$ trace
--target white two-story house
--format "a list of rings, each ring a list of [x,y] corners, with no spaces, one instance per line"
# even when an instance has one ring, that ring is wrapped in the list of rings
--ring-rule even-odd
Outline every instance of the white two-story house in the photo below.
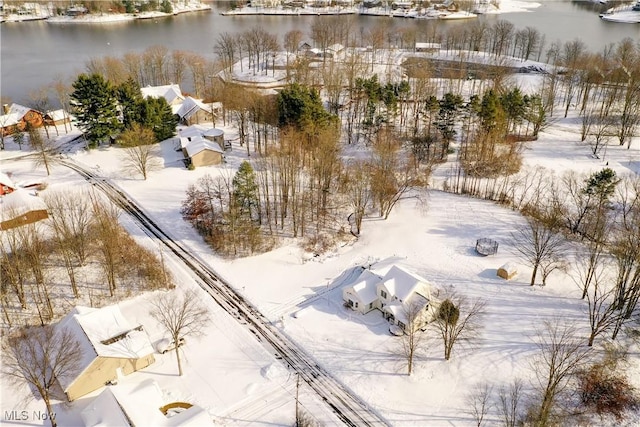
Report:
[[[412,321],[414,327],[421,327],[433,319],[436,305],[431,296],[431,284],[425,279],[394,264],[382,277],[368,270],[364,270],[353,284],[343,288],[343,297],[346,306],[358,312],[365,314],[372,310],[377,309],[381,311],[383,315],[390,323],[399,326],[403,331]]]

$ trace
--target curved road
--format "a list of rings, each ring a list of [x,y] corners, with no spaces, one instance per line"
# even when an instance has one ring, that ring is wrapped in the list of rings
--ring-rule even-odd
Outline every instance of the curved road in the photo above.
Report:
[[[276,328],[256,309],[232,288],[210,268],[168,235],[125,194],[107,180],[97,176],[88,169],[68,160],[59,160],[58,163],[74,170],[108,196],[110,200],[130,215],[150,237],[157,238],[200,279],[199,284],[223,309],[240,321],[246,322],[253,336],[265,346],[278,355],[294,370],[346,425],[355,426],[373,426],[390,425],[387,421],[374,411],[368,408],[367,404],[343,384],[337,380],[321,367],[300,347],[286,335]]]

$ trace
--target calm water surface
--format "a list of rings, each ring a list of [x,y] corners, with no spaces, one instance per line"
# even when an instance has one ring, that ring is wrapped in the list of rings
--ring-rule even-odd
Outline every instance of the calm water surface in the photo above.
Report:
[[[69,78],[84,70],[84,65],[89,58],[107,55],[119,56],[129,51],[142,51],[153,45],[163,45],[169,48],[194,51],[213,59],[213,45],[221,32],[241,32],[256,26],[260,26],[270,32],[281,35],[292,29],[298,29],[306,33],[315,19],[347,19],[343,17],[242,16],[228,17],[218,14],[229,6],[223,2],[214,2],[213,11],[185,14],[157,20],[147,20],[124,23],[60,25],[40,21],[17,23],[5,23],[0,25],[0,94],[17,102],[26,102],[30,91],[51,83],[57,77]],[[479,19],[492,23],[499,19],[511,21],[518,29],[527,26],[535,27],[546,36],[547,43],[557,40],[564,41],[580,39],[593,50],[600,50],[608,44],[617,42],[628,36],[640,42],[640,24],[620,24],[603,21],[597,15],[605,7],[587,2],[556,1],[548,2],[542,1],[542,6],[528,12],[481,16]],[[386,21],[392,27],[427,25],[424,20],[358,16],[354,30],[360,32]],[[439,21],[435,24],[444,28],[454,25],[468,25],[468,22],[445,22]]]

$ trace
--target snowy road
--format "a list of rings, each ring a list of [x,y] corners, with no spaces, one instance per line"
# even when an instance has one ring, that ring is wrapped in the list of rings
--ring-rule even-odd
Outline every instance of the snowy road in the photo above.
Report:
[[[162,242],[198,279],[199,285],[226,311],[247,327],[255,338],[270,351],[280,357],[289,368],[299,374],[300,379],[308,385],[336,415],[344,424],[354,426],[367,426],[390,425],[387,421],[368,407],[366,403],[326,371],[311,357],[285,334],[270,323],[266,317],[235,291],[207,265],[180,244],[174,240],[151,219],[125,194],[109,181],[98,176],[88,169],[70,161],[62,160],[61,164],[76,171],[130,215],[149,236]]]

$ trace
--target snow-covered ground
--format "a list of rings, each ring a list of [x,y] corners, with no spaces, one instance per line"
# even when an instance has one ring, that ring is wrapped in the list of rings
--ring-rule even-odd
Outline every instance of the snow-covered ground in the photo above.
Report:
[[[449,165],[436,172],[432,189],[426,197],[402,199],[386,221],[375,217],[365,219],[361,237],[318,257],[311,257],[292,242],[262,255],[227,261],[211,253],[198,234],[180,218],[180,206],[188,186],[205,174],[219,174],[225,169],[235,170],[247,156],[245,148],[234,145],[224,166],[185,170],[173,140],[162,142],[163,169],[152,173],[147,181],[121,173],[121,148],[111,147],[89,151],[74,149],[67,156],[92,168],[117,184],[166,230],[214,268],[280,328],[306,349],[318,362],[359,395],[391,423],[398,426],[467,426],[474,422],[466,412],[465,395],[478,384],[488,381],[497,386],[507,384],[515,377],[530,378],[529,362],[535,350],[531,340],[537,325],[555,317],[576,321],[586,340],[587,316],[577,287],[566,273],[554,272],[545,288],[527,286],[530,270],[519,262],[509,245],[510,234],[523,219],[517,212],[488,202],[440,192],[438,178],[444,176]],[[177,377],[173,352],[156,356],[156,363],[121,380],[125,384],[151,378],[158,383],[168,399],[190,401],[204,407],[218,425],[291,425],[294,419],[295,378],[241,326],[203,295],[214,317],[203,338],[188,339],[184,351],[185,376]],[[478,339],[456,350],[451,361],[443,361],[441,344],[433,338],[417,356],[414,375],[405,375],[405,362],[399,353],[400,339],[391,335],[378,310],[362,316],[343,308],[340,288],[348,282],[348,270],[357,265],[383,270],[393,263],[400,264],[427,278],[442,294],[452,290],[465,295],[486,300],[487,306]],[[603,159],[592,158],[588,145],[579,142],[580,121],[573,117],[559,120],[541,134],[538,141],[528,142],[524,155],[526,168],[541,166],[557,173],[572,169],[586,174],[609,166],[619,174],[640,173],[640,138],[635,137],[630,149],[611,143]],[[48,178],[7,138],[7,149],[0,153],[3,172],[11,172],[20,180],[45,179],[50,189],[89,185],[69,169],[56,165]],[[154,341],[162,337],[162,332],[147,314],[150,295],[142,295],[121,304],[121,310],[133,323],[142,323]],[[2,382],[0,416],[11,410],[40,410],[43,402],[22,403],[27,388],[14,390]],[[80,425],[79,413],[93,395],[68,405],[57,404],[59,425]],[[334,423],[324,407],[303,388],[301,402],[309,411],[328,424]],[[483,258],[474,253],[475,240],[487,236],[501,243],[497,255]],[[195,288],[194,279],[165,252],[180,289]],[[517,263],[520,274],[508,283],[496,277],[496,270],[506,262]],[[627,375],[640,388],[640,362],[636,348]],[[124,216],[123,223],[137,239],[150,248],[158,248]],[[238,140],[235,129],[227,126],[225,139]],[[497,424],[496,411],[489,413],[490,425]],[[629,425],[638,425],[640,418],[634,418]],[[47,423],[28,420],[32,426]]]
[[[98,23],[112,23],[127,22],[139,19],[146,19],[166,17],[182,13],[211,10],[211,6],[203,4],[199,2],[182,1],[176,2],[172,5],[173,13],[166,13],[158,11],[144,12],[137,14],[115,13],[85,14],[77,16],[53,15],[51,11],[38,5],[34,13],[24,14],[10,14],[2,17],[3,21],[10,22],[19,22],[33,20],[46,20],[50,23],[58,23],[62,24],[77,23],[93,24]]]
[[[395,9],[388,7],[338,6],[294,8],[284,7],[255,7],[247,6],[221,12],[222,15],[289,15],[293,16],[300,15],[342,15],[357,14],[377,16],[387,16],[401,18],[434,19],[456,19],[475,18],[474,14],[466,15],[453,13],[445,11],[438,11],[432,7],[425,8]],[[541,3],[517,0],[502,0],[498,2],[485,1],[478,4],[471,10],[476,14],[497,14],[523,12],[539,7]]]

